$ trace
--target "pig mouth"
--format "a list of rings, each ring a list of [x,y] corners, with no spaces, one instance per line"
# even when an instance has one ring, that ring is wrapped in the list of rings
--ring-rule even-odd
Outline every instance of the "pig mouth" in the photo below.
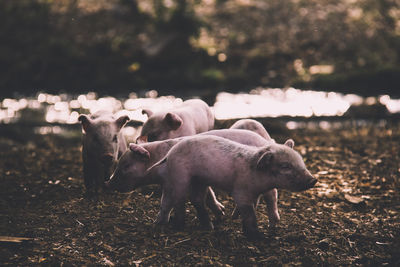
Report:
[[[309,180],[305,184],[301,183],[302,184],[297,184],[294,191],[300,192],[303,191],[307,190],[314,187],[317,182],[317,179],[313,178]]]
[[[317,179],[313,178],[311,179],[310,179],[308,183],[305,185],[303,190],[306,190],[314,187],[317,182]]]
[[[131,188],[122,185],[114,182],[110,179],[104,183],[105,188],[109,190],[113,190],[118,192],[121,193],[128,193],[132,191]]]

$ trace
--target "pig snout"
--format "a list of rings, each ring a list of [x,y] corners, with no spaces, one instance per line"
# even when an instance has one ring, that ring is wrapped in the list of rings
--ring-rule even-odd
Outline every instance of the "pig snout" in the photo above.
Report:
[[[110,178],[106,181],[104,183],[104,188],[107,190],[111,191],[116,189],[117,183],[116,185],[116,180],[114,176],[114,174],[112,174]]]
[[[311,178],[308,183],[307,186],[307,188],[311,188],[315,186],[314,185],[317,183],[317,179],[315,178]]]
[[[112,191],[117,191],[121,193],[129,192],[130,191],[121,181],[117,173],[117,176],[116,177],[114,172],[108,180],[104,182],[104,186],[107,190]]]
[[[317,182],[317,179],[313,177],[309,171],[307,170],[305,173],[306,179],[305,186],[305,190],[310,188],[314,187]]]

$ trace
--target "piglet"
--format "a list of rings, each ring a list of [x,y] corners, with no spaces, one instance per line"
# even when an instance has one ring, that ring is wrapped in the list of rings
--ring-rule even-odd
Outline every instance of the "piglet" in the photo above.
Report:
[[[121,192],[129,192],[141,186],[152,184],[162,184],[161,177],[152,173],[146,173],[146,170],[164,157],[173,146],[186,137],[178,138],[139,144],[130,144],[129,149],[119,160],[115,170],[109,181],[107,181],[106,186],[111,189]],[[239,129],[224,129],[208,131],[198,135],[210,135],[222,137],[242,144],[259,147],[269,144],[272,140],[266,140],[256,133],[251,131]],[[273,189],[263,193],[267,207],[267,211],[270,227],[276,226],[280,219],[277,203],[277,190]],[[211,209],[218,219],[223,213],[224,206],[218,202],[212,189],[210,188],[206,199],[208,207]],[[238,212],[233,213],[234,218],[238,217]],[[256,201],[255,207],[258,205]]]
[[[232,129],[239,129],[248,130],[254,132],[258,134],[262,137],[267,140],[272,140],[270,136],[264,127],[261,123],[255,120],[251,119],[242,119],[237,121],[229,128]]]
[[[187,137],[179,137],[179,138],[136,144],[133,143],[129,144],[129,150],[125,152],[119,160],[113,173],[109,180],[105,183],[107,188],[118,191],[123,193],[132,191],[139,187],[152,184],[163,184],[160,177],[146,172],[146,170],[164,157],[172,147]],[[269,142],[257,134],[248,130],[230,129],[223,129],[221,130],[213,130],[202,133],[198,135],[210,135],[223,137],[243,144],[254,146],[264,146]],[[212,189],[209,187],[209,193],[206,198],[208,206],[218,218],[223,214],[224,206],[218,202]],[[275,194],[267,194],[265,197],[268,203],[274,203],[267,206],[268,210],[268,214],[273,214],[270,218],[270,223],[277,223],[279,220],[279,215],[276,203],[277,199]]]
[[[172,147],[183,139],[183,137],[179,138],[165,140],[145,143],[139,145],[133,143],[129,144],[129,150],[123,154],[117,164],[115,170],[110,178],[104,185],[108,188],[123,193],[132,191],[137,188],[142,186],[154,184],[163,184],[159,176],[148,175],[146,171],[148,168],[165,156]],[[216,198],[215,194],[211,188],[209,188],[206,200],[208,206],[219,220],[224,213],[224,207]]]
[[[148,119],[144,124],[138,139],[139,142],[147,142],[157,141],[192,135],[213,129],[214,125],[214,116],[212,111],[208,105],[204,101],[197,99],[191,99],[183,102],[181,106],[175,108],[170,110],[153,113],[152,111],[145,109],[141,112],[148,115]]]
[[[302,191],[313,187],[317,181],[307,169],[300,155],[293,149],[294,143],[291,139],[287,140],[284,145],[271,143],[263,147],[255,147],[243,145],[217,136],[194,136],[183,140],[174,146],[164,158],[150,168],[148,172],[155,172],[162,177],[163,189],[160,211],[157,218],[156,223],[161,224],[168,224],[171,208],[175,209],[176,218],[175,223],[180,228],[184,228],[185,206],[186,199],[190,191],[190,199],[197,211],[200,222],[203,226],[212,225],[204,204],[206,189],[210,186],[229,192],[235,201],[241,217],[244,234],[250,239],[258,239],[262,236],[257,227],[256,217],[253,204],[259,195],[274,188],[280,188],[295,191]]]
[[[229,129],[247,130],[258,134],[264,139],[269,142],[275,142],[275,140],[271,138],[267,131],[261,123],[253,119],[240,119],[233,124]],[[265,203],[267,204],[267,211],[269,219],[269,224],[272,228],[279,222],[280,218],[277,205],[278,193],[277,189],[271,189],[263,194]],[[262,146],[266,144],[261,142],[254,143],[253,139],[247,144],[254,146]],[[232,213],[232,219],[237,219],[239,216],[238,209],[237,211],[236,207]],[[255,208],[257,208],[261,195],[254,204]],[[239,142],[245,144],[245,143]]]
[[[121,128],[129,121],[129,116],[123,116],[116,118],[112,113],[105,111],[99,111],[91,115],[80,115],[78,119],[81,122],[83,131],[82,142],[82,147],[83,169],[85,187],[88,193],[94,192],[97,193],[99,189],[103,188],[104,181],[108,179],[112,171],[112,167],[117,160],[127,149],[127,144],[121,132]]]

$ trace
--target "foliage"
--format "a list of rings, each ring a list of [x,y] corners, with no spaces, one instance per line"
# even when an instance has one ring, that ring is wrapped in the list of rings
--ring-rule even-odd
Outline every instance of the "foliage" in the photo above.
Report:
[[[284,0],[280,1],[248,0],[152,0],[112,0],[108,1],[74,0],[57,1],[43,0],[28,0],[14,1],[0,0],[0,87],[8,96],[14,90],[29,92],[32,88],[50,91],[69,90],[96,90],[109,93],[157,89],[163,92],[188,89],[242,90],[256,86],[284,86],[296,83],[312,87],[319,74],[309,68],[316,65],[331,65],[333,88],[336,83],[336,74],[347,79],[347,74],[358,72],[379,74],[381,70],[391,69],[399,78],[400,28],[400,6],[398,1],[348,0]],[[383,89],[379,82],[385,81],[384,76],[376,75],[373,83],[362,83],[354,87],[355,91]],[[398,77],[386,87],[389,94],[397,89]]]
[[[211,10],[205,20],[211,25],[208,30],[204,32],[203,43],[215,45],[217,50],[227,54],[229,58],[226,62],[228,81],[231,76],[236,76],[235,72],[229,70],[233,65],[236,70],[242,70],[251,82],[272,86],[282,86],[292,82],[294,78],[306,82],[311,80],[309,66],[327,64],[332,65],[336,74],[345,74],[350,71],[357,71],[361,69],[365,72],[374,71],[383,67],[399,66],[400,29],[399,21],[400,17],[399,4],[394,1],[334,1],[330,0],[316,1],[295,1],[291,0],[275,1],[256,1],[216,1],[216,8]],[[381,77],[377,77],[378,81],[382,81]],[[380,88],[378,84],[374,89]]]

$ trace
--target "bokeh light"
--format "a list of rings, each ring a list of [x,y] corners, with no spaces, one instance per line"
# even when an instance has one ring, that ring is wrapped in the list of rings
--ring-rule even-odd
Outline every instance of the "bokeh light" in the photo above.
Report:
[[[220,92],[216,97],[216,102],[212,108],[217,120],[256,117],[278,117],[283,116],[298,117],[342,116],[348,110],[350,106],[363,104],[370,105],[381,104],[385,106],[390,113],[400,113],[400,99],[393,99],[387,95],[366,98],[353,94],[343,94],[334,92],[304,91],[293,88],[283,89],[276,89],[256,88],[247,93],[234,93]],[[158,91],[152,90],[147,92],[145,98],[139,98],[136,93],[130,93],[127,98],[104,97],[98,98],[96,94],[92,92],[74,97],[66,94],[58,95],[39,93],[37,97],[16,99],[6,98],[0,102],[0,123],[9,123],[18,122],[21,115],[21,110],[40,110],[44,115],[43,123],[76,124],[80,113],[93,113],[99,110],[106,110],[114,113],[118,116],[127,115],[133,120],[143,122],[147,120],[147,115],[142,114],[142,109],[150,109],[154,112],[165,110],[178,106],[184,101],[173,96],[158,96]],[[288,129],[302,127],[299,123],[290,120],[287,124]],[[330,125],[326,122],[320,122],[319,128],[329,129]],[[133,133],[131,128],[128,132]]]

